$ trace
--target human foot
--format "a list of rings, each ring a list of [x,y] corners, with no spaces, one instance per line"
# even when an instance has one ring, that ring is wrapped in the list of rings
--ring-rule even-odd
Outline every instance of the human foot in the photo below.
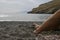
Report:
[[[38,35],[40,30],[38,29],[40,29],[40,25],[39,25],[35,23],[32,24],[34,25],[36,30],[32,31],[34,32],[34,34]]]

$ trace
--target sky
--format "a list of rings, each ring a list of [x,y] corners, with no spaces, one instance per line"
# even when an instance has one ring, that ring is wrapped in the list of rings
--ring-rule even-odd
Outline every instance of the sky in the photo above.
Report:
[[[25,11],[29,11],[33,9],[32,8],[36,7],[41,4],[51,1],[52,0],[0,0],[0,14],[3,13],[17,13]]]

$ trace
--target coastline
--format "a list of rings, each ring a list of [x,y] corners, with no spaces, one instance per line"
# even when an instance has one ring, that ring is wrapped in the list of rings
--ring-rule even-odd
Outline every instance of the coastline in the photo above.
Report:
[[[46,3],[40,4],[38,7],[32,8],[32,10],[27,13],[38,14],[42,14],[40,13],[45,14],[55,14],[53,13],[60,9],[60,0],[52,0]]]
[[[36,37],[38,40],[42,39],[40,40],[53,40],[54,37],[55,40],[57,40],[55,39],[60,40],[59,36],[60,38],[60,31],[56,31],[50,32],[51,31],[46,32],[46,31],[41,33],[41,35],[40,33],[38,37],[35,36],[34,32],[33,34],[33,30],[35,30],[35,29],[33,25],[33,23],[41,24],[43,22],[38,22],[34,21],[36,22],[33,22],[29,21],[31,22],[27,21],[28,22],[24,21],[0,21],[0,40],[36,40]]]

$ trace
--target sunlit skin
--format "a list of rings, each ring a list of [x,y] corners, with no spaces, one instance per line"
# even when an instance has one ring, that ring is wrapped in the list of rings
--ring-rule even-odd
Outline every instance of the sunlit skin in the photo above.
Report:
[[[60,28],[60,10],[57,11],[52,15],[44,22],[40,25],[39,25],[35,23],[34,23],[36,30],[34,30],[34,33],[37,34],[41,33],[42,31],[49,30],[55,30]]]

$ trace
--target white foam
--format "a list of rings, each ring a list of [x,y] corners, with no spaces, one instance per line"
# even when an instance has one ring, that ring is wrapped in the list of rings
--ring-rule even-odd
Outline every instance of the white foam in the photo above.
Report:
[[[8,15],[0,15],[0,17],[8,17]]]

